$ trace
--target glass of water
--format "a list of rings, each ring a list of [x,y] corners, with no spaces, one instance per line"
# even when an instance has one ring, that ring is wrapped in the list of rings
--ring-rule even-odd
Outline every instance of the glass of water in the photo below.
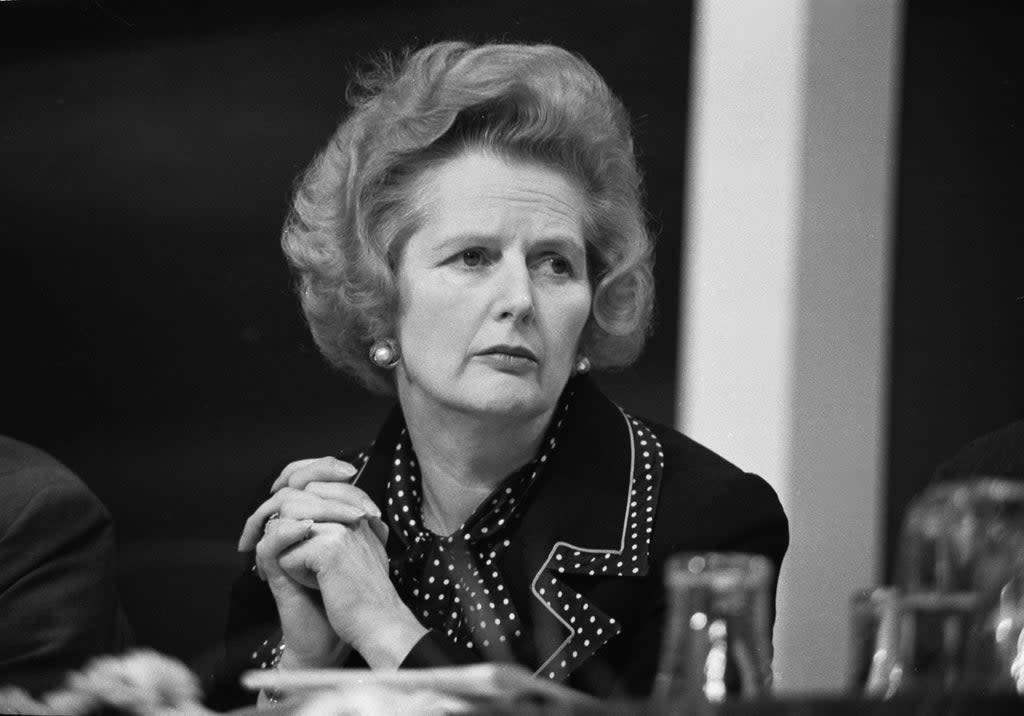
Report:
[[[764,556],[738,553],[682,553],[669,560],[665,573],[667,617],[654,693],[655,702],[665,710],[700,713],[731,696],[750,699],[769,695],[772,686],[771,591],[775,574],[773,564]]]

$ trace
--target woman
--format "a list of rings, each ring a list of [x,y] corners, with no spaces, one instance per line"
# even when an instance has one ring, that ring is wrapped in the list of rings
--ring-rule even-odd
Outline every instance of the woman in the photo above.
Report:
[[[594,694],[645,695],[652,685],[663,615],[661,569],[668,555],[684,549],[764,553],[779,567],[788,542],[786,519],[772,488],[671,429],[629,416],[606,399],[585,374],[591,368],[624,367],[637,357],[648,331],[652,306],[651,241],[644,224],[639,177],[626,112],[591,66],[556,46],[440,44],[427,47],[363,80],[348,117],[301,181],[282,244],[297,273],[302,304],[316,342],[328,360],[378,391],[397,395],[398,405],[368,450],[291,464],[274,483],[272,496],[248,519],[239,549],[255,551],[255,568],[236,586],[231,648],[252,666],[273,665],[282,669],[358,664],[383,669],[510,660]]]

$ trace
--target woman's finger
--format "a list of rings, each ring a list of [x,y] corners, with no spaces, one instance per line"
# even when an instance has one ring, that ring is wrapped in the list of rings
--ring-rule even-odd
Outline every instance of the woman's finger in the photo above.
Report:
[[[294,520],[310,519],[321,522],[336,522],[344,524],[354,523],[368,515],[362,504],[352,504],[347,501],[325,499],[315,494],[291,488],[284,488],[272,496],[255,510],[246,522],[241,535],[238,546],[239,551],[252,550],[260,539],[267,521],[275,513]]]
[[[367,522],[370,528],[380,541],[382,544],[386,545],[389,532],[389,528],[380,516],[371,516],[367,518]]]
[[[247,518],[240,537],[238,547],[239,552],[252,550],[260,539],[271,515],[278,512],[283,496],[278,494],[273,496],[262,504]]]
[[[299,469],[317,461],[323,458],[311,458],[294,461],[284,467],[279,475],[275,480],[271,487],[271,493],[275,492],[279,489],[287,484],[288,477],[294,472]]]
[[[275,565],[282,552],[308,539],[313,534],[314,520],[295,520],[283,517],[268,521],[264,534],[256,546],[256,561],[258,569],[263,573],[264,577],[271,573],[281,571]]]
[[[347,462],[329,456],[315,459],[297,461],[289,464],[271,486],[271,492],[275,492],[286,486],[302,489],[310,482],[319,481],[348,482],[358,473],[354,466]]]
[[[314,574],[327,616],[335,633],[344,641],[357,645],[360,635],[379,627],[379,621],[388,620],[398,610],[406,610],[388,576],[388,561],[385,548],[370,525],[371,520],[365,520],[351,528],[336,524],[314,524],[312,538],[280,554],[279,564],[286,574]]]
[[[303,488],[304,492],[316,495],[324,499],[342,502],[361,508],[369,515],[380,516],[381,512],[377,506],[362,489],[348,483],[312,481]]]
[[[271,585],[272,590],[294,582],[308,588],[317,588],[316,576],[307,569],[291,571],[285,568],[282,563],[283,556],[296,549],[300,549],[303,543],[310,539],[313,534],[314,524],[313,520],[292,520],[285,517],[268,523],[267,532],[256,546],[256,564],[264,572],[264,577]]]
[[[297,520],[285,517],[280,517],[269,522],[265,533],[260,542],[263,555],[275,558],[284,550],[307,539],[312,535],[315,524],[314,520],[308,519]]]
[[[309,530],[310,538],[294,544],[277,555],[278,567],[288,573],[295,573],[309,570],[316,572],[323,567],[327,554],[336,549],[348,550],[356,540],[352,539],[359,533],[359,528],[331,523],[314,523]]]

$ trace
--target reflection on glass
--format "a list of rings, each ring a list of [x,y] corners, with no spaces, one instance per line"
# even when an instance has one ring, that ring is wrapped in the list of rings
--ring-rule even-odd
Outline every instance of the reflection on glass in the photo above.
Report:
[[[883,669],[872,664],[861,684],[868,694],[886,696],[900,690],[941,689],[1021,690],[1024,679],[1024,546],[1024,484],[990,477],[936,484],[916,498],[905,517],[898,568],[899,591],[878,592],[868,597],[855,598],[853,616],[857,629],[864,629],[869,618],[873,620],[875,636],[871,658],[887,666]],[[864,656],[855,656],[851,663],[855,684],[858,670],[864,671]],[[855,640],[864,636],[857,630]]]
[[[725,699],[727,694],[738,693],[744,698],[753,698],[769,694],[772,681],[772,659],[770,601],[773,567],[767,559],[758,555],[714,553],[699,554],[685,553],[672,558],[666,567],[667,621],[654,694],[656,702],[668,710],[698,713]]]
[[[852,692],[885,698],[892,695],[899,682],[898,638],[896,601],[899,597],[898,591],[889,587],[860,590],[852,596],[850,605],[851,627],[848,685]]]
[[[899,586],[906,591],[934,590],[948,592],[977,590],[994,600],[1004,585],[1020,573],[1024,554],[1024,484],[997,478],[977,478],[970,480],[940,483],[931,487],[914,500],[904,521],[899,568]]]

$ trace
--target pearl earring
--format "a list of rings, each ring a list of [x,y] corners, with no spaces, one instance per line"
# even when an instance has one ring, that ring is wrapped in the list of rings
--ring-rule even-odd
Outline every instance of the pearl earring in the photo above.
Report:
[[[589,358],[582,356],[575,362],[575,370],[577,374],[584,374],[590,371],[591,365]]]
[[[372,363],[378,367],[386,370],[393,369],[399,362],[401,356],[396,342],[392,339],[379,339],[372,344],[369,353],[369,358]]]

